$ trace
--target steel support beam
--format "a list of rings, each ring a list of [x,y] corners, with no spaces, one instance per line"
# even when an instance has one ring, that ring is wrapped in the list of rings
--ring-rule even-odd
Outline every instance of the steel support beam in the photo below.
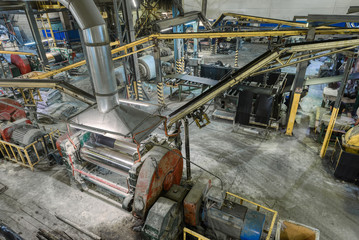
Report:
[[[156,73],[157,92],[158,104],[159,104],[163,106],[165,105],[164,96],[164,84],[162,76],[162,71],[160,55],[160,50],[158,42],[158,39],[155,39],[153,40],[155,45],[154,50],[154,54]]]
[[[48,65],[48,60],[46,56],[46,54],[42,41],[39,30],[37,24],[34,14],[33,10],[30,3],[26,1],[25,6],[25,10],[26,14],[29,24],[37,49],[37,52],[44,67]]]
[[[201,11],[203,16],[206,17],[207,7],[207,0],[202,0],[202,2]]]
[[[345,68],[344,76],[342,80],[334,106],[332,110],[331,118],[330,119],[325,136],[320,153],[320,157],[322,158],[325,156],[329,143],[335,124],[337,116],[339,112],[340,107],[342,98],[344,94],[344,91],[346,87],[351,69],[353,64],[353,59],[352,57],[347,60]]]
[[[190,155],[190,148],[189,131],[189,126],[188,119],[186,119],[182,122],[184,122],[184,129],[185,141],[185,145],[186,163],[186,180],[189,181],[191,180],[191,172]]]
[[[289,117],[288,119],[286,131],[286,135],[292,135],[296,116],[300,99],[304,84],[305,80],[305,76],[308,64],[307,60],[298,64],[295,78],[292,87],[292,97],[290,107]],[[307,42],[310,42],[314,40],[315,36],[315,29],[313,28],[308,31],[308,33],[306,39]]]

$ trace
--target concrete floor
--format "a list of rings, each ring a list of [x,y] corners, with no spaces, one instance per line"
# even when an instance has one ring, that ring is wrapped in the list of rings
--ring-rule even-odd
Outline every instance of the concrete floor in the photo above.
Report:
[[[321,160],[318,155],[320,145],[313,140],[312,136],[307,135],[307,124],[304,120],[301,126],[296,125],[293,137],[289,137],[280,132],[269,131],[267,136],[247,133],[233,126],[231,122],[222,120],[212,120],[211,124],[200,130],[195,124],[190,124],[191,160],[222,178],[226,190],[278,211],[280,219],[289,219],[320,229],[321,239],[336,240],[351,240],[358,239],[359,207],[358,208],[359,186],[337,180],[333,177],[328,158]],[[0,186],[5,185],[8,189],[0,195],[0,219],[26,239],[36,239],[36,233],[40,227],[49,231],[58,230],[65,231],[75,239],[90,239],[56,218],[55,214],[62,216],[89,230],[105,239],[140,239],[139,234],[132,231],[131,227],[136,224],[130,213],[120,209],[118,202],[103,197],[95,192],[81,192],[69,177],[64,166],[48,166],[45,161],[32,172],[13,163],[1,160],[0,165]],[[263,52],[265,48],[248,46],[248,54],[243,50],[241,65]],[[200,178],[213,178],[196,167],[192,167],[194,181]],[[167,114],[184,103],[166,100],[168,107],[163,114]],[[212,57],[231,63],[235,56],[219,55]],[[214,179],[213,184],[219,186],[219,181]],[[155,131],[162,134],[162,130]]]

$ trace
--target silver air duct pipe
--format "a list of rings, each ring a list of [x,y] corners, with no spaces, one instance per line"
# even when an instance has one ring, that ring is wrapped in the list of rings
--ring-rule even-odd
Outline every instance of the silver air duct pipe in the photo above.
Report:
[[[86,51],[88,56],[88,62],[96,96],[98,110],[102,113],[108,112],[118,104],[119,98],[117,91],[117,86],[111,54],[110,42],[106,25],[100,13],[95,4],[92,0],[59,0],[59,2],[69,9],[76,20],[82,31],[84,38],[84,43],[86,47]]]
[[[97,104],[97,108],[91,107],[75,116],[71,120],[71,126],[92,132],[96,132],[108,137],[128,141],[132,141],[131,136],[134,136],[135,140],[139,142],[146,138],[154,129],[154,127],[159,125],[161,121],[161,117],[150,114],[122,103],[119,98],[117,91],[117,86],[112,59],[109,38],[106,25],[100,13],[93,0],[60,0],[59,2],[69,9],[75,18],[81,29],[84,36],[84,42],[88,58],[88,62],[96,96]]]

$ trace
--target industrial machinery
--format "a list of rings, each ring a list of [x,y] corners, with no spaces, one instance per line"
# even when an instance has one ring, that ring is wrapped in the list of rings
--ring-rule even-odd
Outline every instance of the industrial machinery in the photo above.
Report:
[[[179,136],[180,124],[182,120],[188,137],[188,126],[187,117],[192,117],[201,128],[208,120],[202,106],[215,97],[251,77],[321,56],[320,51],[326,51],[321,55],[352,49],[358,45],[359,39],[330,41],[325,43],[310,43],[299,45],[290,45],[271,49],[244,67],[228,74],[218,83],[174,112],[170,114],[169,124],[172,129],[167,127],[167,118],[146,112],[123,103],[119,97],[106,25],[99,11],[93,1],[83,0],[60,0],[59,2],[69,9],[76,20],[82,32],[92,82],[97,103],[70,119],[68,131],[56,141],[56,146],[72,177],[85,189],[92,183],[122,198],[122,206],[144,221],[142,230],[145,236],[152,239],[176,239],[181,233],[182,227],[186,226],[208,236],[219,239],[261,239],[266,219],[265,215],[242,205],[227,198],[222,188],[217,188],[209,183],[203,184],[199,182],[193,185],[181,183],[183,172],[183,163],[186,159],[187,173],[190,168],[190,160],[182,156],[180,149],[181,143]],[[156,38],[160,40],[161,34],[156,34],[132,43],[130,48],[125,45],[112,53],[123,51],[127,54],[136,53],[134,46]],[[277,91],[285,86],[283,77],[277,76],[272,85],[280,84],[281,88],[268,87],[270,92]],[[151,132],[164,122],[165,137],[158,137]],[[39,80],[36,84],[54,84],[53,87],[59,87],[59,82]],[[212,33],[195,33],[195,38],[210,37]],[[242,87],[250,88],[253,81],[242,83]],[[315,56],[301,53],[315,50]],[[149,72],[145,65],[142,72]],[[26,129],[18,128],[27,135]],[[178,34],[174,34],[176,38],[183,38]],[[262,87],[262,81],[255,83]],[[299,30],[295,33],[305,32],[306,30]],[[142,76],[152,76],[146,73]],[[268,232],[267,239],[271,238]],[[15,140],[20,142],[25,140]]]
[[[259,212],[242,205],[226,199],[225,193],[219,188],[210,185],[210,182],[206,184],[198,182],[189,190],[182,186],[174,185],[164,196],[160,197],[150,210],[143,228],[144,235],[151,239],[176,239],[181,232],[182,227],[184,225],[212,239],[237,239],[248,240],[261,239],[265,222],[265,214]]]
[[[243,125],[253,125],[266,126],[278,128],[280,118],[286,118],[287,111],[284,110],[284,114],[283,115],[282,105],[285,104],[285,93],[290,91],[295,75],[296,74],[292,74],[277,72],[270,72],[272,73],[263,74],[247,78],[240,83],[230,88],[215,98],[214,101],[215,110],[212,117],[227,119]]]
[[[334,176],[341,179],[358,184],[359,178],[359,167],[358,163],[359,159],[359,125],[358,125],[348,130],[346,134],[342,135],[341,139],[337,137],[335,145],[334,151],[331,157],[332,165],[334,168]]]
[[[56,138],[53,132],[48,133],[40,129],[28,119],[23,107],[15,100],[7,98],[0,99],[0,129],[1,139],[0,152],[4,158],[15,162],[32,169],[34,165],[38,163],[40,160],[45,158],[56,161],[58,160],[57,154],[55,152],[55,144]]]
[[[132,210],[135,215],[141,218],[145,217],[149,209],[154,203],[163,191],[168,191],[173,184],[179,184],[182,176],[183,161],[180,151],[164,140],[160,140],[155,137],[150,138],[141,148],[135,144],[127,141],[116,140],[92,133],[83,131],[79,131],[70,135],[66,134],[57,141],[57,146],[64,160],[75,179],[86,188],[84,184],[86,180],[106,189],[107,190],[124,199],[123,206],[125,209]]]

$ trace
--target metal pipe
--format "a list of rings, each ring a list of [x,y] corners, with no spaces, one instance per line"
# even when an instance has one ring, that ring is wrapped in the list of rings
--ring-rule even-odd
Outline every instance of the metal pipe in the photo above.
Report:
[[[80,151],[80,155],[82,159],[86,161],[86,160],[99,162],[102,166],[109,166],[112,168],[120,169],[120,170],[128,172],[131,168],[133,164],[133,159],[129,156],[125,154],[118,152],[106,147],[102,147],[86,145],[87,146],[82,147]]]
[[[106,25],[98,9],[93,1],[83,0],[60,0],[59,2],[69,9],[72,14],[73,15],[82,31],[84,38],[84,43],[89,62],[88,61],[94,87],[96,97],[98,110],[103,113],[110,112],[118,103],[119,95],[118,97],[117,86],[111,54],[110,43],[109,37]]]

